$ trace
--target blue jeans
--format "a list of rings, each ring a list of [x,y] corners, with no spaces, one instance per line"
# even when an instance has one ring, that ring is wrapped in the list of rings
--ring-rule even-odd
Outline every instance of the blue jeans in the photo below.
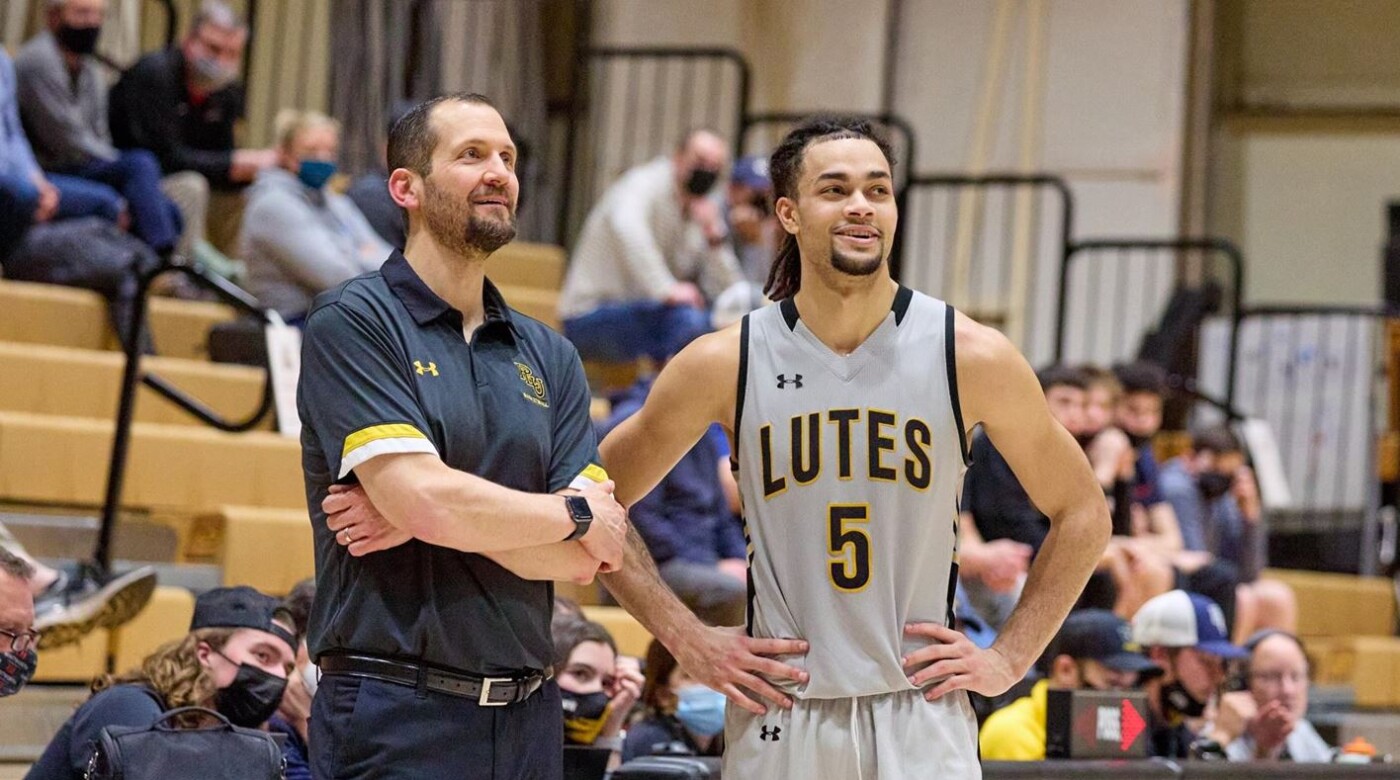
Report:
[[[709,312],[684,305],[669,305],[662,302],[647,300],[602,305],[590,313],[562,321],[564,334],[575,346],[583,359],[611,362],[628,362],[645,355],[662,362],[673,356],[693,339],[711,330]]]
[[[75,176],[60,174],[48,174],[47,179],[59,190],[60,196],[58,209],[55,219],[65,219],[92,216],[99,217],[115,223],[121,214],[123,203],[122,196],[110,186],[98,182]]]
[[[95,159],[61,172],[73,176],[107,185],[119,192],[125,198],[131,217],[131,232],[158,253],[168,252],[176,246],[183,226],[177,207],[161,191],[161,171],[155,155],[146,150],[121,150],[117,159],[112,161]]]
[[[37,187],[26,177],[0,173],[0,261],[4,260],[18,243],[32,223],[34,213],[38,206],[39,193]]]

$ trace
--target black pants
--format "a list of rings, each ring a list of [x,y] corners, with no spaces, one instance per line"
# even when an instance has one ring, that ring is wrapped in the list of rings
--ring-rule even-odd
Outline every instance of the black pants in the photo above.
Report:
[[[563,735],[561,698],[556,684],[551,680],[525,702],[501,707],[482,707],[472,700],[396,684],[328,673],[322,677],[312,707],[308,740],[313,774],[319,780],[363,778],[420,778],[476,780],[559,780],[562,776]]]

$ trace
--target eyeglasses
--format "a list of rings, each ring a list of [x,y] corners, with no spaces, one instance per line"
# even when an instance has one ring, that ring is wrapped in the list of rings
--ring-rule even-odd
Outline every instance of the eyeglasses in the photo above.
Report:
[[[1270,672],[1256,672],[1251,674],[1252,679],[1262,684],[1275,685],[1281,685],[1285,680],[1291,683],[1300,684],[1307,682],[1307,676],[1305,672],[1297,671],[1272,671]]]
[[[5,636],[9,637],[12,651],[19,653],[24,653],[33,648],[37,647],[41,634],[33,629],[20,632],[16,632],[4,629],[0,629],[0,636]]]

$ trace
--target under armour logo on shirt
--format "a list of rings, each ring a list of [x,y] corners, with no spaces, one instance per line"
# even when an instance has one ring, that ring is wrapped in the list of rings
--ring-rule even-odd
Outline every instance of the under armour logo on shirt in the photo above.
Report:
[[[778,389],[783,389],[790,385],[798,389],[803,388],[803,375],[799,374],[795,374],[790,380],[786,374],[780,374],[776,377]]]
[[[763,726],[761,728],[760,739],[765,742],[770,740],[775,742],[780,740],[781,727],[773,726],[775,727]]]

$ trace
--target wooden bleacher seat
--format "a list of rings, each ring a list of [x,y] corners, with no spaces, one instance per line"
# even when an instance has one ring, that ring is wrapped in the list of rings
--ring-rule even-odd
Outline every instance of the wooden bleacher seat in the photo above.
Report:
[[[515,241],[503,247],[491,256],[487,263],[487,275],[497,286],[549,290],[558,292],[562,287],[566,264],[566,255],[562,248],[554,245]]]
[[[0,280],[0,341],[101,350],[117,349],[117,343],[109,324],[105,300],[95,292],[52,285]],[[207,360],[207,336],[210,326],[235,318],[234,309],[218,303],[151,298],[149,312],[150,329],[160,356]]]
[[[297,510],[231,506],[219,509],[215,515],[223,526],[221,560],[224,586],[249,585],[265,593],[281,596],[287,595],[298,582],[314,575],[314,549],[311,522],[306,509]]]
[[[1295,570],[1267,569],[1260,575],[1283,582],[1293,588],[1298,604],[1298,633],[1303,639],[1313,662],[1315,683],[1331,685],[1348,685],[1353,689],[1355,704],[1362,708],[1400,708],[1400,639],[1394,636],[1396,628],[1396,603],[1393,583],[1389,579]]]
[[[122,353],[54,346],[38,350],[31,344],[0,342],[0,410],[60,415],[107,420],[115,419],[124,360]],[[241,420],[254,411],[261,397],[266,375],[262,369],[177,358],[148,357],[143,360],[144,368],[166,379],[226,417]],[[139,388],[135,417],[137,421],[202,427],[204,423],[143,386]],[[272,430],[275,416],[269,412],[259,426],[262,430]]]
[[[143,659],[163,644],[181,637],[188,633],[194,609],[195,597],[190,591],[180,587],[158,586],[146,607],[131,621],[112,632],[110,648],[114,659],[112,667],[120,673],[139,666]]]
[[[303,509],[305,502],[298,441],[265,431],[230,435],[207,428],[147,423],[134,423],[127,479],[122,499],[124,507],[194,512],[221,505],[245,505]],[[100,506],[105,487],[113,426],[113,421],[0,411],[0,500],[88,507]]]
[[[1341,574],[1279,569],[1266,569],[1261,576],[1285,583],[1293,589],[1298,602],[1298,634],[1303,637],[1374,636],[1393,636],[1396,632],[1396,602],[1393,581],[1382,577],[1363,577]]]
[[[522,287],[502,286],[500,290],[507,303],[516,310],[539,321],[558,332],[562,332],[562,325],[558,313],[558,295],[557,291]]]
[[[620,607],[604,606],[584,606],[584,613],[587,618],[604,626],[614,638],[620,653],[644,658],[652,638],[648,631],[629,613]]]
[[[55,682],[87,684],[94,678],[107,672],[110,632],[105,629],[97,629],[76,643],[55,649],[43,650],[33,678],[34,682]]]

